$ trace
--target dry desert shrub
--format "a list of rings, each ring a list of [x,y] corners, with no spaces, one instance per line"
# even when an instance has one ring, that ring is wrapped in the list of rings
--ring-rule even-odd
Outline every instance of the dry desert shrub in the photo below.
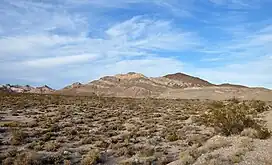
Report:
[[[20,125],[20,123],[12,121],[10,122],[1,122],[0,125],[2,127],[11,127],[11,128],[15,127],[19,127]]]
[[[154,148],[144,147],[140,149],[139,153],[138,153],[140,157],[148,157],[153,156],[155,152]]]
[[[29,151],[24,151],[20,153],[19,153],[14,157],[8,157],[1,163],[4,165],[47,165],[58,164],[62,164],[63,161],[60,155],[44,155]]]
[[[57,154],[53,155],[44,155],[29,151],[24,151],[16,156],[13,164],[16,165],[45,165],[58,164],[62,164],[63,162],[63,158],[61,157],[62,156]]]
[[[254,108],[255,107],[250,107],[244,103],[240,103],[232,102],[225,104],[223,102],[217,101],[219,102],[213,102],[209,107],[208,111],[204,113],[204,114],[200,116],[200,122],[205,125],[207,126],[211,126],[215,128],[221,133],[226,136],[228,136],[234,134],[240,134],[244,129],[248,128],[252,128],[256,130],[257,132],[257,137],[261,139],[269,138],[270,134],[269,130],[252,117],[251,116],[252,111],[250,111],[250,108]],[[260,103],[253,103],[258,107],[254,110],[257,111],[261,111],[264,104]]]
[[[109,153],[117,161],[124,159],[127,164],[166,164],[175,160],[179,152],[186,149],[186,151],[180,155],[183,163],[189,164],[195,161],[203,154],[209,153],[225,146],[224,141],[220,141],[202,150],[198,149],[206,144],[207,140],[216,134],[221,133],[225,135],[237,134],[257,138],[265,138],[269,136],[270,132],[252,117],[258,117],[256,114],[266,111],[267,107],[263,102],[257,101],[253,102],[247,101],[242,102],[236,99],[214,102],[210,101],[192,100],[176,100],[142,99],[91,97],[75,97],[47,95],[17,94],[12,96],[8,95],[0,98],[0,106],[6,114],[11,110],[23,116],[34,119],[32,123],[25,124],[14,121],[9,122],[5,121],[0,124],[5,127],[1,131],[9,137],[11,132],[10,129],[16,129],[18,132],[13,133],[11,138],[17,146],[8,145],[9,147],[26,148],[39,153],[62,153],[63,148],[72,149],[79,149],[79,152],[73,152],[63,155],[62,161],[58,158],[47,157],[45,161],[43,157],[38,157],[38,161],[29,161],[32,162],[55,164],[55,162],[61,162],[58,164],[81,164],[102,164]],[[12,165],[16,158],[20,163],[37,157],[29,153],[20,154],[11,152],[10,156],[3,157],[6,163]],[[240,152],[230,157],[233,162],[239,162]],[[91,150],[87,155],[88,147],[94,148],[102,151]],[[138,148],[146,144],[151,148]],[[201,126],[195,123],[200,121],[203,125]],[[210,132],[206,126],[212,126]],[[110,152],[103,153],[102,150],[109,150]],[[218,132],[213,131],[215,127]],[[197,149],[192,147],[197,145]],[[83,158],[81,154],[86,154]],[[20,110],[18,107],[25,108]],[[207,113],[203,114],[206,109]],[[22,144],[28,142],[28,144]]]
[[[17,156],[16,157],[13,164],[16,165],[30,165],[28,164],[38,165],[42,163],[38,160],[40,159],[38,155],[36,153],[30,152],[26,152],[22,153]]]
[[[100,155],[99,151],[92,150],[90,151],[85,155],[83,157],[81,163],[83,165],[94,165],[100,162],[101,157],[101,153]]]
[[[47,151],[57,151],[57,150],[60,146],[57,142],[53,142],[51,141],[46,143],[45,142],[44,149]]]
[[[168,134],[166,138],[167,140],[171,142],[176,141],[179,139],[178,134],[177,136],[176,132],[172,132]]]
[[[12,131],[12,136],[10,142],[12,145],[17,145],[22,144],[27,136],[27,134],[21,130],[19,129],[15,129],[13,130]]]
[[[26,146],[30,149],[32,149],[36,151],[40,151],[43,150],[44,145],[44,141],[34,141],[32,142]]]

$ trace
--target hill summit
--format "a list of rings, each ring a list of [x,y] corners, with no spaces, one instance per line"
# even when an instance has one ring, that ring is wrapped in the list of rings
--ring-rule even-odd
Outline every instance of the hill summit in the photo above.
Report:
[[[170,74],[163,76],[166,78],[173,80],[181,81],[188,84],[186,87],[192,87],[199,86],[197,87],[207,86],[211,86],[215,85],[205,80],[201,79],[197,77],[195,77],[182,73],[176,73],[174,74]]]
[[[127,97],[156,97],[163,93],[169,89],[181,89],[195,87],[203,87],[210,86],[214,85],[209,82],[196,77],[190,76],[182,73],[170,74],[165,76],[159,77],[148,77],[140,73],[133,72],[129,72],[125,74],[118,74],[111,76],[106,76],[101,78],[97,80],[92,81],[86,84],[82,84],[78,86],[73,87],[73,84],[61,90],[57,91],[57,93],[66,94],[72,94],[72,93],[80,95],[93,95],[94,93],[98,95],[108,96]]]

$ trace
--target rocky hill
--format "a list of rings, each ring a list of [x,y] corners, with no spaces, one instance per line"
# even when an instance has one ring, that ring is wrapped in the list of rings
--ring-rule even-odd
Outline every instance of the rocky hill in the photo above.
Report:
[[[74,87],[70,87],[74,85],[66,87],[63,89],[56,92],[56,93],[61,94],[65,94],[86,95],[91,95],[95,94],[105,96],[129,97],[144,97],[153,96],[166,90],[168,87],[167,85],[161,84],[152,80],[152,79],[145,76],[141,74],[132,72],[130,72],[126,74],[119,74],[112,76],[106,76],[99,79],[86,84],[77,85]]]
[[[230,84],[226,83],[217,85],[202,79],[181,73],[170,74],[160,77],[148,77],[140,73],[130,72],[126,74],[119,74],[111,76],[106,76],[88,83],[84,84],[77,82],[67,86],[59,90],[55,90],[47,86],[37,87],[14,85],[9,85],[9,84],[0,86],[0,91],[4,92],[25,93],[54,94],[68,95],[91,96],[95,95],[113,97],[124,97],[141,98],[145,97],[162,98],[166,98],[171,99],[175,98],[188,99],[205,99],[220,100],[232,98],[234,97],[242,99],[251,99],[272,100],[272,91],[264,88],[251,88],[241,85]]]
[[[116,97],[147,97],[164,98],[201,99],[211,99],[215,100],[219,99],[227,99],[235,97],[243,99],[262,99],[267,100],[267,98],[271,98],[272,94],[271,90],[258,88],[250,88],[245,86],[232,84],[222,84],[218,85],[214,84],[202,79],[181,73],[170,74],[160,77],[147,77],[142,74],[133,72],[130,72],[126,74],[119,74],[111,76],[106,76],[88,83],[87,84],[75,83],[53,93],[59,94],[70,95],[80,95],[87,96],[94,95]]]
[[[201,79],[197,77],[190,76],[186,74],[182,73],[177,73],[173,74],[169,74],[163,77],[173,80],[175,80],[180,81],[184,83],[184,87],[200,87],[209,86],[213,86],[215,85],[205,80]]]
[[[129,97],[156,97],[160,95],[166,91],[170,89],[181,89],[195,87],[202,87],[213,86],[213,84],[199,78],[179,73],[168,75],[161,77],[147,77],[142,74],[133,72],[130,72],[126,74],[119,74],[112,76],[106,76],[99,79],[86,84],[75,83],[60,90],[55,93],[62,94],[89,95],[98,94],[99,95],[106,96]]]
[[[54,92],[55,90],[51,88],[46,85],[39,87],[34,87],[27,85],[23,86],[19,85],[13,85],[7,84],[5,85],[1,85],[0,87],[0,91],[8,92],[13,93],[32,93],[45,94],[49,94]]]

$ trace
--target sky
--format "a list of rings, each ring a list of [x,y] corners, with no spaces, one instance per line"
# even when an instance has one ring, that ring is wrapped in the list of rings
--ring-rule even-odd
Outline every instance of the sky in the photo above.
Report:
[[[153,77],[179,72],[185,73],[205,79],[213,83],[231,83],[272,88],[272,0],[113,0],[0,0],[0,84],[15,84],[40,86],[46,84],[54,88],[58,89],[75,82],[86,83],[103,76],[131,72],[138,72]]]

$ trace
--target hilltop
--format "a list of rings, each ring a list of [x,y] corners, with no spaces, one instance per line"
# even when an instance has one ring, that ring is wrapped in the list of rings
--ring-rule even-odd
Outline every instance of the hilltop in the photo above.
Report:
[[[242,99],[254,99],[269,100],[272,95],[272,91],[264,88],[251,88],[246,86],[227,83],[223,84],[215,84],[203,79],[182,73],[169,74],[164,76],[158,77],[148,77],[140,73],[130,72],[126,74],[120,74],[109,76],[102,77],[98,79],[85,84],[79,83],[75,83],[55,92],[56,94],[73,95],[90,96],[94,95],[116,97],[121,97],[144,98],[148,97],[159,98],[167,98],[171,99],[175,98],[190,99],[207,99],[218,100],[229,99],[234,97]]]

